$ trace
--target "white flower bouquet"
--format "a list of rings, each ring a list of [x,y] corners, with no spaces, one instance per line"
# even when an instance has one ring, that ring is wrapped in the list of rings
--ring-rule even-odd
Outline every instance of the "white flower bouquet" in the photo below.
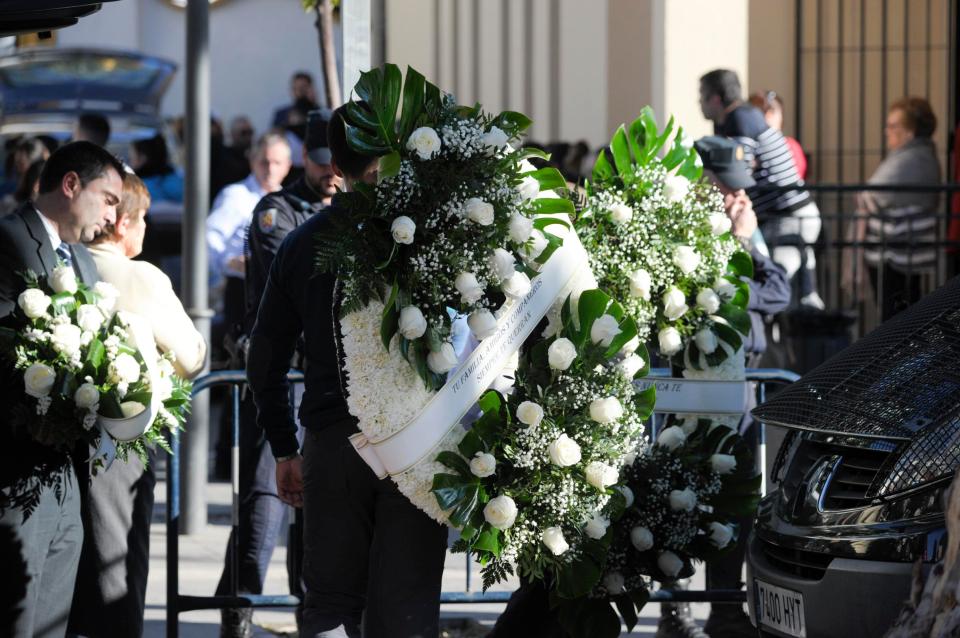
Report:
[[[569,299],[564,306],[558,333],[529,340],[519,362],[514,385],[502,393],[492,389],[478,402],[483,412],[454,451],[441,452],[438,459],[447,469],[435,476],[432,489],[443,509],[451,512],[449,522],[462,530],[455,549],[474,552],[483,564],[484,587],[505,578],[515,568],[525,578],[555,577],[556,592],[567,599],[582,596],[597,586],[612,533],[610,522],[620,516],[624,505],[622,493],[616,490],[622,471],[643,447],[644,421],[653,409],[654,389],[636,394],[632,380],[647,373],[647,353],[637,338],[636,323],[625,315],[623,307],[600,290],[588,290],[581,294],[574,314]]]
[[[576,221],[576,229],[590,255],[591,266],[600,286],[622,300],[626,311],[637,320],[641,340],[653,339],[662,355],[695,370],[717,366],[740,349],[743,335],[749,334],[750,322],[745,310],[750,291],[741,278],[752,276],[752,261],[732,235],[719,190],[701,179],[702,162],[680,127],[665,153],[674,126],[672,117],[664,131],[659,131],[652,110],[646,106],[628,130],[622,125],[611,140],[609,151],[600,154],[587,188],[586,205]]]
[[[13,316],[16,327],[0,328],[0,334],[15,370],[22,370],[24,400],[13,408],[13,426],[43,445],[69,450],[79,440],[86,439],[96,451],[90,461],[109,467],[114,455],[124,460],[132,450],[146,463],[146,445],[156,444],[166,447],[165,432],[182,424],[189,405],[190,384],[175,374],[170,358],[158,357],[152,334],[139,317],[115,310],[118,292],[112,285],[100,281],[92,289],[77,280],[71,267],[60,265],[45,282],[32,273],[26,275],[27,288],[21,293]]]

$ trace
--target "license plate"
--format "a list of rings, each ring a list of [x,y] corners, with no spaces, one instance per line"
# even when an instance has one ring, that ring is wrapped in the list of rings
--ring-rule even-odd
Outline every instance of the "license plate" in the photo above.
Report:
[[[754,580],[756,617],[758,624],[775,629],[790,636],[800,638],[806,638],[806,628],[802,593],[772,585],[756,579]]]

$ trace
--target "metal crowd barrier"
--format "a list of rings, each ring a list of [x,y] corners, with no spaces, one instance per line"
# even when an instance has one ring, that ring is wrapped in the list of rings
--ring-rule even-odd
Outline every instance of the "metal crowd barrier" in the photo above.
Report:
[[[177,638],[179,634],[178,618],[181,613],[198,610],[246,607],[261,608],[293,608],[300,604],[300,598],[290,595],[244,595],[210,596],[182,595],[179,590],[179,550],[180,482],[179,435],[173,435],[170,440],[172,452],[167,463],[167,638]],[[246,380],[244,371],[218,371],[202,376],[194,382],[193,393],[197,394],[217,386],[230,386],[230,403],[232,423],[232,468],[231,477],[232,499],[232,537],[235,551],[239,538],[239,414],[241,389]],[[708,590],[700,591],[663,589],[651,593],[650,601],[658,603],[677,602],[743,603],[746,599],[746,592],[742,590]],[[441,604],[486,603],[505,603],[512,592],[472,592],[472,557],[467,553],[465,585],[463,592],[442,592]],[[768,383],[788,384],[798,379],[800,375],[786,370],[772,369],[747,369],[746,380],[757,384],[757,403],[764,402]],[[763,423],[756,422],[759,429],[758,458],[761,471],[765,473],[766,441]],[[659,368],[650,370],[650,378],[669,378],[669,369]],[[287,377],[292,384],[303,383],[303,374],[292,370]],[[231,591],[236,592],[238,588],[238,570],[234,564]],[[293,387],[291,387],[291,405],[293,405]],[[237,552],[233,551],[232,556],[237,560]]]

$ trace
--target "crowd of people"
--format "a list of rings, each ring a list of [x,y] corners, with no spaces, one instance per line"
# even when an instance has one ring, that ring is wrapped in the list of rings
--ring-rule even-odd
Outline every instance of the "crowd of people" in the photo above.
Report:
[[[241,594],[262,594],[267,567],[285,515],[285,503],[298,507],[312,500],[332,510],[294,526],[294,535],[323,528],[342,505],[325,492],[333,466],[355,456],[330,443],[331,429],[317,424],[335,417],[348,426],[330,330],[330,304],[318,305],[317,298],[334,300],[333,282],[311,276],[308,230],[318,225],[338,189],[375,180],[377,163],[349,148],[338,113],[319,108],[311,76],[298,72],[291,80],[292,102],[273,113],[273,129],[258,137],[248,118],[240,116],[229,122],[230,145],[225,145],[223,127],[215,123],[211,151],[211,203],[207,226],[210,286],[220,321],[210,345],[195,330],[167,273],[137,257],[142,251],[151,206],[159,202],[182,203],[185,183],[163,135],[137,140],[126,149],[128,166],[105,150],[110,141],[109,121],[94,113],[78,118],[71,142],[61,145],[47,136],[17,139],[8,145],[0,224],[0,307],[9,318],[22,285],[18,274],[26,269],[48,274],[58,261],[73,265],[83,282],[107,281],[120,290],[123,307],[150,320],[159,350],[176,354],[177,372],[189,379],[203,369],[211,351],[223,346],[228,366],[248,369],[251,388],[240,405],[240,537],[230,541],[217,594],[229,594],[235,580]],[[84,451],[58,456],[30,441],[14,439],[0,460],[4,489],[15,489],[24,469],[46,462],[67,477],[65,494],[44,491],[30,519],[0,499],[0,528],[13,531],[29,582],[17,606],[12,635],[136,636],[142,633],[155,470],[133,460],[89,481]],[[750,303],[753,332],[747,349],[753,360],[764,351],[764,320],[791,305],[823,309],[817,286],[815,251],[822,221],[816,203],[803,185],[809,162],[798,142],[782,133],[783,101],[771,90],[745,97],[735,72],[719,69],[700,77],[700,104],[704,117],[713,122],[715,135],[696,142],[709,178],[721,191],[733,231],[753,256],[756,267]],[[864,219],[852,231],[854,238],[867,243],[865,271],[876,288],[883,281],[885,317],[919,297],[918,275],[931,264],[929,251],[912,244],[931,235],[939,200],[936,194],[870,190],[857,197]],[[369,590],[364,578],[345,580],[343,570],[329,571],[344,541],[309,532],[300,571],[291,571],[290,590],[304,596],[300,619],[316,635],[351,635]],[[931,139],[937,121],[925,99],[905,98],[891,104],[886,124],[888,155],[870,180],[871,184],[937,184],[941,168]],[[307,370],[304,430],[293,416],[284,374],[291,367]],[[698,631],[683,606],[665,606],[659,636],[696,636]],[[583,143],[556,149],[555,158],[567,178],[576,181],[591,153]],[[727,607],[712,614],[707,630],[723,636],[749,631],[746,616]],[[365,511],[336,514],[370,533],[349,540],[352,551],[377,552],[375,526]],[[251,636],[251,609],[223,611],[221,637]],[[741,550],[713,570],[710,583],[718,587],[739,587]],[[430,588],[410,593],[420,618],[430,618],[437,603]],[[373,595],[378,607],[368,620],[387,627],[398,610]],[[378,502],[383,485],[370,478],[359,488],[370,503]],[[386,571],[395,557],[384,554],[377,559]]]

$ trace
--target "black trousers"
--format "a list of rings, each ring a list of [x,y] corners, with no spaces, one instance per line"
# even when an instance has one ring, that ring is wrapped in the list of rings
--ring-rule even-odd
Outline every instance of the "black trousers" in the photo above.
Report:
[[[379,480],[346,439],[356,430],[352,419],[344,415],[317,432],[308,431],[303,446],[304,512],[304,553],[303,580],[306,592],[300,636],[306,638],[358,637],[375,638],[433,638],[439,634],[439,601],[448,530],[411,504],[390,479]]]
[[[158,454],[152,453],[146,469],[137,456],[131,454],[126,462],[116,460],[108,470],[99,472],[82,491],[82,515],[84,531],[83,549],[77,576],[69,625],[69,633],[92,638],[122,638],[137,637],[142,634],[149,565],[150,524],[152,517],[156,479],[154,464]]]
[[[16,638],[61,638],[65,635],[83,539],[79,485],[72,466],[67,464],[60,471],[61,489],[41,485],[35,509],[27,516],[21,508],[11,507],[0,514],[0,577],[3,581],[0,591],[0,635]]]

